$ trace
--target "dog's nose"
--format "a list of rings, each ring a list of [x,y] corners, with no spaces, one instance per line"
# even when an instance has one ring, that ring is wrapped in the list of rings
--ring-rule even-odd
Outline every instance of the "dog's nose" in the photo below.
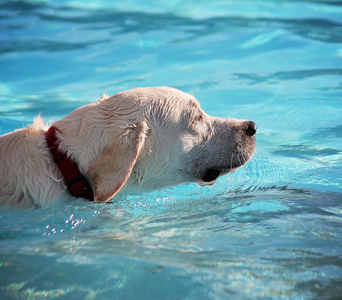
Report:
[[[257,130],[257,126],[253,121],[249,121],[247,125],[246,133],[247,135],[252,137],[253,136],[255,135]]]

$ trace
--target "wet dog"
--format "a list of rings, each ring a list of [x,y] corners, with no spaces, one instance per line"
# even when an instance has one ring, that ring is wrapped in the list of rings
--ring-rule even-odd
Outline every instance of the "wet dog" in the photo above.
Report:
[[[138,88],[122,92],[110,97],[104,96],[96,102],[79,108],[72,112],[61,120],[54,122],[50,127],[44,124],[43,120],[39,117],[27,128],[14,131],[0,137],[0,203],[5,204],[46,206],[61,199],[79,197],[98,202],[107,202],[118,193],[124,194],[149,191],[192,182],[196,182],[202,185],[212,185],[219,176],[235,171],[251,158],[255,149],[256,124],[251,121],[214,117],[207,114],[202,110],[198,101],[192,96],[176,89],[167,87],[154,88]]]

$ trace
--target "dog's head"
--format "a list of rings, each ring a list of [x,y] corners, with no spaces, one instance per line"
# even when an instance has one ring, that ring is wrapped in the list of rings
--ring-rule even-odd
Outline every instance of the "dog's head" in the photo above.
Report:
[[[190,182],[196,182],[202,185],[213,184],[219,176],[234,171],[248,161],[254,153],[255,145],[256,124],[250,121],[213,117],[205,113],[201,108],[197,100],[192,96],[172,88],[160,87],[156,88],[142,88],[129,90],[101,100],[90,106],[83,115],[81,124],[77,131],[79,136],[84,135],[84,147],[88,147],[89,153],[78,159],[79,163],[86,171],[94,189],[96,201],[103,202],[108,201],[123,188],[127,190],[133,189],[150,190],[158,189]],[[88,151],[83,149],[83,154]]]

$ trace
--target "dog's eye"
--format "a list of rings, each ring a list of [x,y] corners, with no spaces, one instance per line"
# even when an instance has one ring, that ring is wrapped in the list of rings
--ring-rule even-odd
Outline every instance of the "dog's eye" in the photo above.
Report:
[[[191,122],[190,125],[193,125],[201,121],[202,121],[203,117],[203,115],[202,114],[198,114]]]

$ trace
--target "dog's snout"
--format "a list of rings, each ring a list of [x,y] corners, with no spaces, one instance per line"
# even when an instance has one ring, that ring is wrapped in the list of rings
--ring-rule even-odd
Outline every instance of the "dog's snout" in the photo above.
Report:
[[[245,131],[248,136],[252,136],[251,137],[255,135],[257,130],[257,126],[256,123],[252,122],[254,121],[249,121],[247,125],[247,127],[246,131]]]

